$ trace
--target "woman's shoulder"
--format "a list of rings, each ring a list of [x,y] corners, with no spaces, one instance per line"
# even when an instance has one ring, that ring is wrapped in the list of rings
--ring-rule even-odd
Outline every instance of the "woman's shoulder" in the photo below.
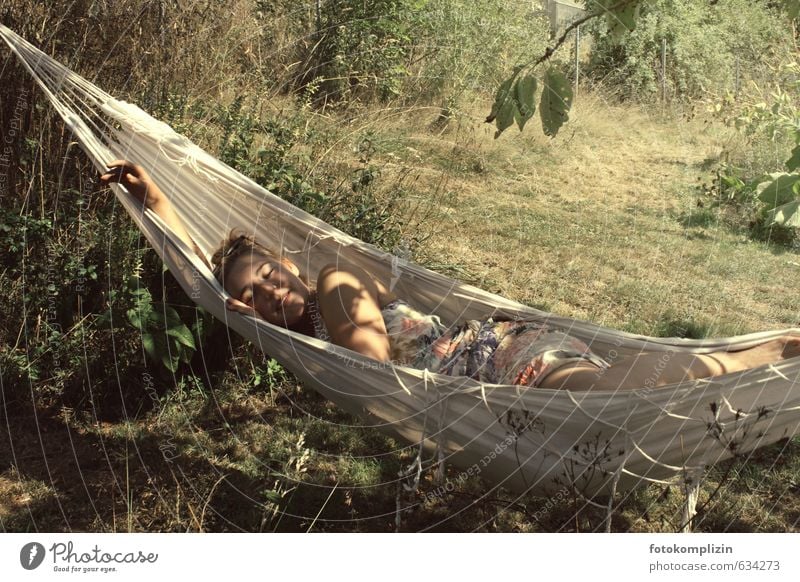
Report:
[[[342,261],[328,264],[320,269],[317,279],[317,291],[324,293],[341,285],[358,284],[373,295],[378,305],[382,308],[394,301],[398,300],[397,295],[390,291],[383,282],[361,267],[349,262]]]

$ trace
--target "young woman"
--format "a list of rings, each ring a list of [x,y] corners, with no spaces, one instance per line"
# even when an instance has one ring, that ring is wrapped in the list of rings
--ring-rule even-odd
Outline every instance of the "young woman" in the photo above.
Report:
[[[585,343],[545,324],[529,321],[470,321],[448,328],[435,316],[422,314],[389,291],[385,285],[357,266],[346,264],[327,265],[319,272],[315,290],[306,283],[294,262],[280,258],[248,236],[232,234],[212,256],[214,274],[231,297],[226,300],[227,308],[309,335],[316,336],[382,362],[389,361],[434,372],[475,378],[485,382],[577,390],[614,390],[661,386],[671,383],[735,372],[800,355],[800,337],[785,336],[746,350],[698,355],[674,352],[643,353],[611,365],[592,352]],[[103,184],[120,183],[140,202],[153,210],[205,261],[166,197],[141,166],[117,159],[100,178]]]

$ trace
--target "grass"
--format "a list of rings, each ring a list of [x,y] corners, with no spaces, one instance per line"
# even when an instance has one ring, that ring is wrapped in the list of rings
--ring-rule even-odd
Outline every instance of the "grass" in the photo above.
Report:
[[[563,315],[642,334],[705,337],[784,327],[797,322],[800,296],[793,292],[800,264],[797,254],[750,240],[695,204],[696,184],[710,172],[706,164],[731,137],[723,127],[650,115],[640,109],[613,105],[584,92],[568,126],[557,140],[547,140],[534,128],[493,141],[491,129],[481,122],[487,103],[466,107],[448,127],[433,132],[423,111],[393,115],[367,110],[345,128],[334,118],[317,118],[326,131],[340,131],[339,142],[310,172],[348,164],[347,149],[369,135],[386,184],[410,167],[409,199],[436,197],[437,210],[428,217],[425,245],[417,252],[419,261],[500,294]],[[103,421],[87,413],[62,414],[57,410],[15,413],[0,438],[4,469],[0,474],[0,530],[15,531],[394,531],[398,472],[413,461],[414,449],[368,429],[273,366],[262,365],[259,354],[246,346],[236,352],[237,373],[227,371],[210,390],[165,384],[159,406],[122,421]],[[800,512],[796,494],[800,477],[800,443],[797,439],[758,451],[746,462],[734,461],[711,470],[703,487],[695,528],[704,531],[796,531]],[[451,494],[432,501],[411,493],[404,500],[413,508],[404,515],[402,529],[409,531],[595,531],[603,528],[603,513],[578,499],[515,498],[478,480],[461,483]],[[616,531],[674,531],[682,497],[675,487],[648,487],[621,498],[611,526]],[[424,474],[419,491],[433,490],[432,475]]]

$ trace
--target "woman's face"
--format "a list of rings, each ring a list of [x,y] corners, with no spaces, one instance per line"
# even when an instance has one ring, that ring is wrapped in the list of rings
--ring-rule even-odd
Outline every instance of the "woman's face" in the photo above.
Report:
[[[241,255],[232,265],[226,267],[225,287],[231,296],[252,307],[268,322],[283,327],[291,327],[301,319],[305,311],[310,292],[308,287],[299,277],[299,272],[296,267],[288,265],[259,253]]]

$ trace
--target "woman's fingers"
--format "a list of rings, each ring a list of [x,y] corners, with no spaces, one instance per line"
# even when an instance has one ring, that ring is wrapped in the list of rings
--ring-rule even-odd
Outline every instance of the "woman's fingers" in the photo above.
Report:
[[[105,184],[116,182],[125,185],[139,186],[143,180],[135,175],[123,170],[112,170],[100,176],[100,180]]]
[[[118,159],[111,162],[106,165],[109,170],[115,170],[119,169],[126,172],[142,177],[145,173],[144,169],[140,166],[134,163],[127,160]]]
[[[125,160],[114,160],[107,165],[107,169],[100,178],[105,182],[115,181],[121,183],[128,183],[133,185],[137,185],[147,180],[147,175],[142,167]]]
[[[142,167],[127,160],[114,160],[108,164],[108,168],[100,177],[100,183],[106,186],[112,183],[118,183],[124,186],[133,197],[149,208],[154,209],[168,205],[168,200]]]
[[[238,300],[229,297],[226,301],[226,308],[229,310],[238,312],[243,314],[248,315],[255,317],[260,318],[260,314],[253,307],[249,306]]]
[[[105,187],[113,183],[118,183],[126,187],[133,196],[142,203],[150,205],[153,201],[148,199],[148,180],[146,172],[139,166],[125,160],[114,160],[108,164],[108,168],[100,177],[100,181]]]

